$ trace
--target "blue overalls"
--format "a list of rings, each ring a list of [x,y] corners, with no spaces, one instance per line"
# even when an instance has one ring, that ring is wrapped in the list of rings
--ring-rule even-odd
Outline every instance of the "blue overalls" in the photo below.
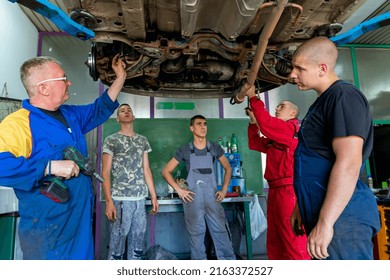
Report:
[[[380,227],[378,215],[378,211],[375,197],[369,188],[359,179],[353,194],[349,202],[334,225],[334,236],[328,248],[329,255],[328,260],[343,259],[351,260],[354,259],[373,259],[373,249],[372,238],[378,232]],[[298,200],[303,223],[308,236],[315,226],[318,220],[320,210],[326,195],[328,182],[333,162],[321,156],[310,150],[305,142],[305,128],[304,123],[299,132],[299,143],[295,153],[294,187]],[[305,119],[310,119],[311,112],[309,111]]]
[[[205,236],[206,230],[206,222],[213,241],[216,253],[218,259],[232,260],[236,259],[234,253],[228,227],[225,216],[224,210],[220,202],[216,201],[215,194],[217,190],[216,178],[214,172],[213,158],[210,151],[209,141],[207,144],[207,155],[202,156],[196,155],[193,144],[189,143],[191,152],[190,157],[190,169],[188,173],[187,182],[190,191],[195,192],[194,201],[183,204],[186,227],[189,234],[191,253],[191,259],[200,260],[206,260]]]

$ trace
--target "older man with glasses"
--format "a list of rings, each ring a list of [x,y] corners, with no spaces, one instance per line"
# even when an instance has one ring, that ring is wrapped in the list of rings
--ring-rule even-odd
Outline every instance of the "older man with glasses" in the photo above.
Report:
[[[72,84],[66,76],[59,61],[50,57],[35,57],[23,63],[20,70],[21,79],[30,99],[23,100],[21,109],[7,116],[0,124],[0,160],[2,168],[0,175],[0,185],[13,188],[19,201],[19,236],[24,259],[93,259],[94,255],[92,230],[94,197],[90,176],[81,173],[79,167],[74,161],[62,159],[65,147],[72,146],[79,150],[83,155],[87,157],[87,146],[85,134],[105,122],[118,106],[117,98],[126,79],[125,64],[118,55],[113,58],[112,67],[117,77],[111,87],[92,103],[87,105],[63,105],[69,99],[68,88]]]

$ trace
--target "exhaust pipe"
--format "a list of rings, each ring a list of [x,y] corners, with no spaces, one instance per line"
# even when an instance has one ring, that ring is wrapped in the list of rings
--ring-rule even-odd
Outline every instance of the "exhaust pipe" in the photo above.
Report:
[[[258,45],[255,54],[252,67],[251,68],[245,86],[243,86],[239,92],[235,95],[234,100],[236,104],[242,103],[245,99],[247,89],[254,85],[255,81],[263,59],[268,43],[268,41],[274,30],[285,8],[288,3],[288,0],[283,0],[278,4],[279,1],[269,3],[265,3],[260,6],[259,10],[272,6],[273,6],[273,10],[271,14],[271,21],[267,22],[259,38]]]

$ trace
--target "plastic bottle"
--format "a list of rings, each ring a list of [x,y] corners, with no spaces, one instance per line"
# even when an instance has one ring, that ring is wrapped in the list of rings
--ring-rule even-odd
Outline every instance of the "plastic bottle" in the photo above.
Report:
[[[224,150],[225,153],[228,153],[228,141],[226,136],[225,135],[222,139],[222,146]]]
[[[218,137],[218,143],[222,148],[223,146],[223,142],[221,137]]]
[[[225,153],[228,153],[228,148],[226,144],[226,140],[225,142],[223,138],[222,140],[222,137],[218,137],[218,143],[223,149]]]
[[[238,141],[237,137],[235,133],[232,134],[231,143],[231,153],[238,153]]]
[[[373,189],[374,185],[373,187],[373,178],[370,176],[369,175],[367,179],[368,181],[368,187],[371,189]]]

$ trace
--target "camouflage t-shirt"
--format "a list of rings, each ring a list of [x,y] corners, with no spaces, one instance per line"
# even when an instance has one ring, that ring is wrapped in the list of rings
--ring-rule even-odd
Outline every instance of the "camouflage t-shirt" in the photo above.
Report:
[[[151,147],[146,137],[136,134],[132,137],[123,135],[119,133],[115,133],[106,138],[103,145],[103,152],[112,155],[112,167],[111,171],[112,175],[112,182],[111,191],[113,199],[129,199],[135,200],[144,198],[148,196],[148,189],[145,181],[143,169],[143,156],[145,152],[148,153],[152,151]]]

